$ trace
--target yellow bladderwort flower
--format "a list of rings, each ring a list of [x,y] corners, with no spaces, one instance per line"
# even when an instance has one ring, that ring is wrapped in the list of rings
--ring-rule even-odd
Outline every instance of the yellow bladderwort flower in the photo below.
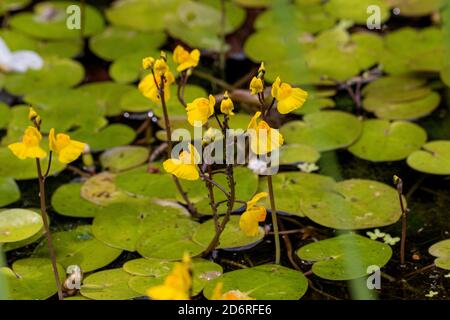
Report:
[[[31,107],[29,108],[29,112],[28,119],[31,121],[33,121],[39,116],[37,112]]]
[[[169,70],[169,68],[165,59],[164,58],[160,58],[155,61],[153,68],[156,75],[161,75],[166,74]]]
[[[192,50],[190,53],[181,46],[179,44],[175,49],[173,53],[173,58],[174,62],[178,64],[177,71],[181,72],[190,68],[193,68],[197,66],[199,62],[200,58],[200,51],[197,49]]]
[[[153,66],[155,62],[155,59],[152,57],[147,57],[142,60],[142,65],[144,70],[151,69]]]
[[[158,88],[161,84],[161,76],[156,73],[154,77],[151,73],[142,79],[139,84],[138,88],[143,95],[148,98],[155,103],[160,103],[161,101]],[[172,73],[168,70],[165,74],[164,92],[164,96],[166,103],[170,98],[170,85],[174,83],[175,79]],[[155,82],[155,78],[158,85],[158,87]]]
[[[205,124],[208,120],[210,116],[214,115],[214,108],[216,101],[213,95],[209,95],[209,99],[203,98],[197,98],[192,102],[187,104],[187,108],[186,109],[188,117],[188,122],[193,126],[201,126]]]
[[[250,83],[251,96],[252,95],[253,95],[263,92],[264,87],[262,79],[261,79],[257,77],[253,77]]]
[[[189,144],[188,149],[190,151],[182,151],[177,159],[172,158],[164,161],[163,166],[168,173],[172,174],[181,179],[190,180],[199,180],[199,175],[196,163],[198,163],[199,159],[199,155],[197,151],[193,145]]]
[[[244,293],[239,290],[231,290],[223,294],[222,295],[223,284],[222,282],[218,282],[215,287],[213,291],[213,296],[212,294],[211,300],[255,300],[246,293]]]
[[[16,157],[22,160],[29,158],[43,158],[46,156],[46,152],[41,148],[39,144],[42,139],[42,135],[40,133],[35,127],[29,126],[25,131],[21,142],[8,145],[8,147],[13,153]]]
[[[235,114],[233,112],[234,108],[234,105],[232,99],[229,97],[228,92],[229,91],[225,91],[223,98],[221,102],[220,109],[223,114],[230,115],[230,116]]]
[[[51,151],[55,152],[58,156],[58,160],[62,163],[66,164],[75,161],[83,152],[87,144],[74,140],[72,140],[69,135],[64,134],[60,133],[55,136],[55,131],[52,127],[49,134],[49,147]]]
[[[182,262],[177,262],[169,275],[165,279],[163,284],[161,285],[150,288],[147,292],[147,295],[151,298],[155,300],[189,300],[189,292],[192,285],[191,268],[191,263],[189,255],[185,254]]]
[[[308,93],[300,88],[294,88],[290,85],[286,83],[282,83],[279,77],[277,77],[276,81],[273,83],[271,92],[272,96],[277,100],[277,108],[280,114],[286,114],[296,109],[301,107],[305,103]]]
[[[271,128],[268,123],[262,120],[258,122],[258,118],[261,116],[261,112],[257,112],[250,122],[248,126],[248,131],[250,139],[250,145],[252,152],[259,155],[266,154],[273,151],[277,149],[284,143],[284,139],[278,130]]]
[[[257,223],[264,221],[266,218],[266,208],[262,206],[257,206],[256,203],[263,198],[268,196],[267,192],[262,192],[255,195],[251,200],[247,202],[246,211],[241,215],[239,223],[240,228],[243,233],[248,236],[256,236],[258,233],[259,224]]]

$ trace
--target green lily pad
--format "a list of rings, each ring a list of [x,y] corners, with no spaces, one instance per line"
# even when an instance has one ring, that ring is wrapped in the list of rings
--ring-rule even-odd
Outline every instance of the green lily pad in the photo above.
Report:
[[[49,1],[36,4],[33,9],[33,12],[25,12],[19,13],[11,17],[8,24],[13,28],[26,34],[41,39],[74,39],[80,37],[80,29],[69,29],[66,21],[74,15],[66,13],[67,8],[72,5],[80,6],[78,1]],[[85,12],[83,34],[85,37],[93,35],[102,31],[104,27],[104,22],[101,13],[92,6],[85,4]]]
[[[231,0],[235,3],[241,5],[245,7],[254,8],[265,7],[270,5],[272,1],[273,0]]]
[[[390,122],[386,120],[364,120],[363,132],[359,140],[348,149],[351,153],[360,158],[371,161],[397,161],[407,158],[413,152],[419,149],[427,140],[427,132],[419,126],[409,122],[400,121]]]
[[[170,272],[172,270],[175,263],[163,260],[149,259],[137,259],[126,262],[123,266],[124,270],[136,276],[131,278],[128,284],[130,288],[144,296],[150,287],[163,284],[165,278]],[[219,265],[210,261],[202,259],[192,259],[193,285],[193,295],[200,293],[206,285],[214,279],[220,276],[223,272],[222,267]]]
[[[11,116],[11,112],[9,107],[5,104],[0,102],[0,129],[2,129],[6,128],[9,122]]]
[[[349,20],[353,21],[356,23],[365,25],[367,21],[369,15],[367,11],[369,6],[376,6],[379,8],[381,15],[381,19],[380,24],[388,20],[390,16],[390,7],[388,1],[382,0],[331,0],[326,4],[325,8],[330,14],[334,16],[338,19]]]
[[[335,184],[332,188],[320,190],[316,190],[314,193],[310,192],[306,197],[302,199],[302,212],[309,218],[320,225],[336,229],[363,229],[379,227],[393,224],[401,217],[401,211],[397,191],[393,188],[377,181],[357,179],[350,179]]]
[[[351,114],[339,111],[322,111],[315,113],[306,115],[302,121],[292,121],[283,126],[280,131],[284,138],[286,143],[298,143],[311,146],[320,151],[327,151],[346,147],[354,143],[360,135],[362,131],[362,121]]]
[[[54,295],[57,291],[52,265],[50,260],[37,258],[26,258],[14,262],[11,269],[6,267],[0,268],[0,272],[6,277],[9,290],[9,298],[13,300],[44,300]],[[57,265],[58,271],[62,282],[64,280],[65,270],[59,265]]]
[[[297,172],[282,172],[272,177],[272,181],[274,190],[277,211],[299,216],[303,218],[302,201],[311,193],[315,193],[321,190],[332,188],[335,183],[334,179],[330,177],[316,174]],[[266,178],[260,179],[259,191],[267,191],[267,183]],[[269,198],[266,201],[266,206],[270,207]]]
[[[84,78],[84,70],[81,64],[72,60],[53,57],[44,58],[44,64],[41,70],[31,70],[31,69],[24,73],[9,73],[5,75],[5,83],[4,88],[11,93],[17,95],[21,95],[28,94],[36,90],[50,88],[68,88],[76,85]]]
[[[97,174],[88,178],[82,186],[81,189],[81,197],[97,205],[102,206],[106,206],[113,203],[124,201],[128,200],[128,195],[122,191],[118,189],[115,183],[115,174],[110,173],[105,171]]]
[[[100,151],[120,146],[128,145],[135,139],[136,135],[135,131],[130,127],[126,125],[117,123],[118,124],[112,124],[98,131],[92,131],[88,128],[77,130],[72,133],[72,138],[87,143],[92,151]]]
[[[22,209],[7,209],[9,210],[0,211],[0,243],[14,242],[26,239],[30,237],[39,232],[43,225],[42,217],[37,213],[33,211]]]
[[[323,109],[333,108],[335,107],[335,103],[333,99],[328,98],[313,96],[309,95],[304,105],[300,108],[293,111],[292,113],[302,115],[304,115],[321,111]]]
[[[308,281],[302,272],[290,269],[282,266],[267,264],[245,269],[237,270],[225,273],[223,275],[207,285],[204,291],[204,295],[209,299],[211,299],[215,287],[218,282],[223,282],[223,287],[222,292],[225,293],[232,290],[238,290],[247,294],[251,298],[258,300],[298,300],[306,293],[308,286]]]
[[[90,225],[83,225],[69,231],[61,231],[52,234],[53,243],[57,261],[66,269],[71,265],[78,265],[83,272],[89,272],[106,266],[117,258],[121,254],[122,250],[110,247],[95,238],[92,233]],[[44,258],[49,258],[48,248],[46,240],[44,240],[34,249],[33,257]]]
[[[429,253],[434,256],[437,257],[434,262],[436,266],[443,269],[450,270],[450,239],[447,239],[434,244],[429,249]]]
[[[21,248],[36,242],[45,236],[45,228],[43,225],[40,230],[32,236],[28,238],[21,240],[13,242],[3,243],[2,248],[3,252],[7,252]],[[36,209],[29,209],[39,214],[40,216],[40,210]],[[48,215],[47,216],[47,220],[50,221]]]
[[[8,148],[0,147],[0,177],[11,177],[17,180],[22,180],[33,179],[37,178],[36,160],[32,159],[20,160],[16,158]],[[60,163],[57,159],[53,158],[51,167],[50,174],[54,174],[61,171],[65,168],[65,164]],[[41,167],[46,168],[48,164],[48,157],[41,159]]]
[[[318,161],[320,157],[320,153],[317,150],[310,146],[299,144],[291,144],[280,147],[280,164],[291,164],[301,162],[314,163]]]
[[[218,244],[217,248],[222,249],[234,249],[242,247],[247,247],[252,246],[259,242],[264,236],[264,231],[262,227],[259,227],[258,234],[255,236],[248,236],[243,233],[240,229],[239,224],[239,216],[232,215],[230,219],[220,237],[219,246]],[[215,231],[214,220],[210,219],[200,225],[195,232],[193,240],[205,247],[207,247],[215,235]],[[222,221],[222,217],[219,221]]]
[[[390,4],[395,8],[400,9],[400,15],[410,17],[417,17],[422,16],[429,15],[435,12],[438,12],[441,7],[446,3],[442,0],[430,0],[426,1],[416,0],[390,0]]]
[[[6,206],[15,202],[19,200],[21,196],[20,190],[19,189],[14,179],[6,177],[0,177],[0,207]]]
[[[77,89],[79,91],[84,94],[86,94],[94,99],[98,106],[100,110],[104,110],[106,116],[116,116],[120,115],[122,111],[119,103],[122,97],[126,94],[134,89],[134,86],[116,83],[111,81],[106,81],[102,82],[95,82],[83,85]]]
[[[415,151],[408,157],[407,162],[408,165],[415,170],[431,174],[446,175],[450,175],[450,141],[440,140],[442,141],[433,141],[426,144],[422,146],[422,150]]]
[[[166,41],[166,35],[162,32],[146,32],[146,33],[119,27],[110,26],[101,33],[94,36],[90,39],[89,46],[92,51],[98,56],[107,61],[112,61],[117,59],[122,56],[138,51],[148,51],[153,52]]]
[[[388,245],[353,233],[349,233],[340,236],[312,243],[302,247],[297,251],[297,255],[304,260],[313,261],[312,271],[315,275],[328,280],[349,280],[367,276],[367,268],[373,264],[381,268],[388,262],[392,255],[392,248]]]
[[[153,51],[140,51],[126,54],[122,56],[117,59],[110,65],[109,70],[110,77],[115,81],[119,83],[130,83],[135,81],[142,77],[146,73],[142,68],[142,59],[147,56],[158,57],[160,53],[155,50]],[[176,70],[172,68],[171,70]],[[170,68],[170,62],[169,65]]]
[[[152,202],[148,199],[134,199],[130,198],[128,201],[120,203],[114,203],[103,209],[95,218],[93,224],[93,232],[96,237],[110,246],[130,251],[135,251],[138,244],[143,239],[161,234],[164,236],[166,231],[169,236],[175,235],[174,229],[180,228],[180,230],[187,232],[189,228],[195,229],[195,222],[191,221],[185,214],[184,209],[167,206],[162,206]],[[162,242],[157,245],[170,245],[169,243]],[[180,258],[181,256],[175,257]]]
[[[80,293],[87,298],[97,300],[128,300],[139,296],[139,294],[133,290],[127,285],[132,276],[124,271],[121,267],[116,269],[111,269],[94,273],[85,278],[80,290]]]
[[[65,216],[74,217],[86,218],[95,217],[98,212],[100,211],[101,207],[81,197],[81,191],[82,183],[69,183],[61,186],[54,192],[51,199],[51,203],[54,210],[60,214]]]
[[[28,5],[31,1],[32,0],[3,0],[1,4],[0,5],[0,15],[3,15],[5,12],[10,11],[18,10]]]
[[[114,172],[126,171],[127,170],[139,166],[147,161],[150,153],[148,148],[136,146],[126,146],[122,147],[118,147],[105,151],[100,157],[100,161],[104,169]]]

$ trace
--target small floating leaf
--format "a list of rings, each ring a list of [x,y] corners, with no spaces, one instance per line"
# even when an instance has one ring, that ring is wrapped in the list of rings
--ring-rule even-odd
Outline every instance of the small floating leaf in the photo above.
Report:
[[[415,151],[408,157],[407,162],[409,166],[418,171],[419,171],[431,174],[444,175],[450,175],[450,141],[440,140],[442,141],[433,141],[426,144],[422,146],[422,150]]]
[[[0,243],[14,242],[26,239],[36,234],[43,226],[43,221],[40,215],[34,211],[23,209],[7,209],[9,210],[0,211]]]

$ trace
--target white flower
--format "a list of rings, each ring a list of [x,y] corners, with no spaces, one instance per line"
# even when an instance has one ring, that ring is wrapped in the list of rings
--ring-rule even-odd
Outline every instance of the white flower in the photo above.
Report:
[[[13,52],[12,53],[2,38],[0,36],[0,71],[11,72],[16,72],[23,73],[30,69],[38,70],[42,68],[44,62],[42,58],[36,53],[32,51],[26,50],[21,50]]]

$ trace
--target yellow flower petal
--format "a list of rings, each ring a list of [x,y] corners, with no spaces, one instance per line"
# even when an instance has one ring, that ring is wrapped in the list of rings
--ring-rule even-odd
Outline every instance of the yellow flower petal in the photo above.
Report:
[[[214,114],[214,110],[215,100],[214,96],[210,95],[209,99],[203,98],[199,98],[195,99],[192,103],[188,103],[186,109],[188,117],[188,122],[193,126],[201,126],[205,124],[208,120],[210,116]]]
[[[279,132],[279,131],[270,127],[265,121],[260,121],[258,124],[258,119],[261,114],[260,112],[257,112],[250,122],[248,126],[248,131],[250,139],[250,145],[252,152],[259,155],[266,154],[273,151],[278,149],[284,142],[284,138]]]
[[[225,91],[223,98],[221,102],[220,109],[223,114],[230,115],[234,115],[233,110],[234,110],[234,106],[233,102],[229,96],[227,91]]]
[[[277,77],[276,81],[273,83],[271,93],[273,97],[277,100],[277,107],[278,111],[282,114],[286,114],[291,112],[296,109],[301,107],[305,103],[308,93],[300,88],[294,88],[286,83],[281,83],[280,77]]]
[[[22,160],[29,158],[43,158],[46,156],[46,152],[39,146],[42,136],[38,130],[35,127],[29,126],[25,131],[24,135],[22,139],[22,142],[10,144],[8,147],[13,153],[16,157]]]
[[[178,64],[177,71],[181,72],[187,69],[196,67],[198,65],[200,58],[200,51],[197,49],[192,50],[190,53],[181,46],[179,44],[175,49],[173,55],[174,62]]]
[[[58,156],[58,160],[62,163],[66,164],[74,161],[82,154],[84,150],[86,145],[84,143],[77,141],[71,139],[69,135],[64,134],[60,133],[55,136],[55,132],[52,127],[49,134],[49,147],[51,151],[55,152]]]
[[[252,95],[263,92],[264,87],[263,83],[261,79],[256,77],[253,77],[250,83],[250,85],[251,95]]]

